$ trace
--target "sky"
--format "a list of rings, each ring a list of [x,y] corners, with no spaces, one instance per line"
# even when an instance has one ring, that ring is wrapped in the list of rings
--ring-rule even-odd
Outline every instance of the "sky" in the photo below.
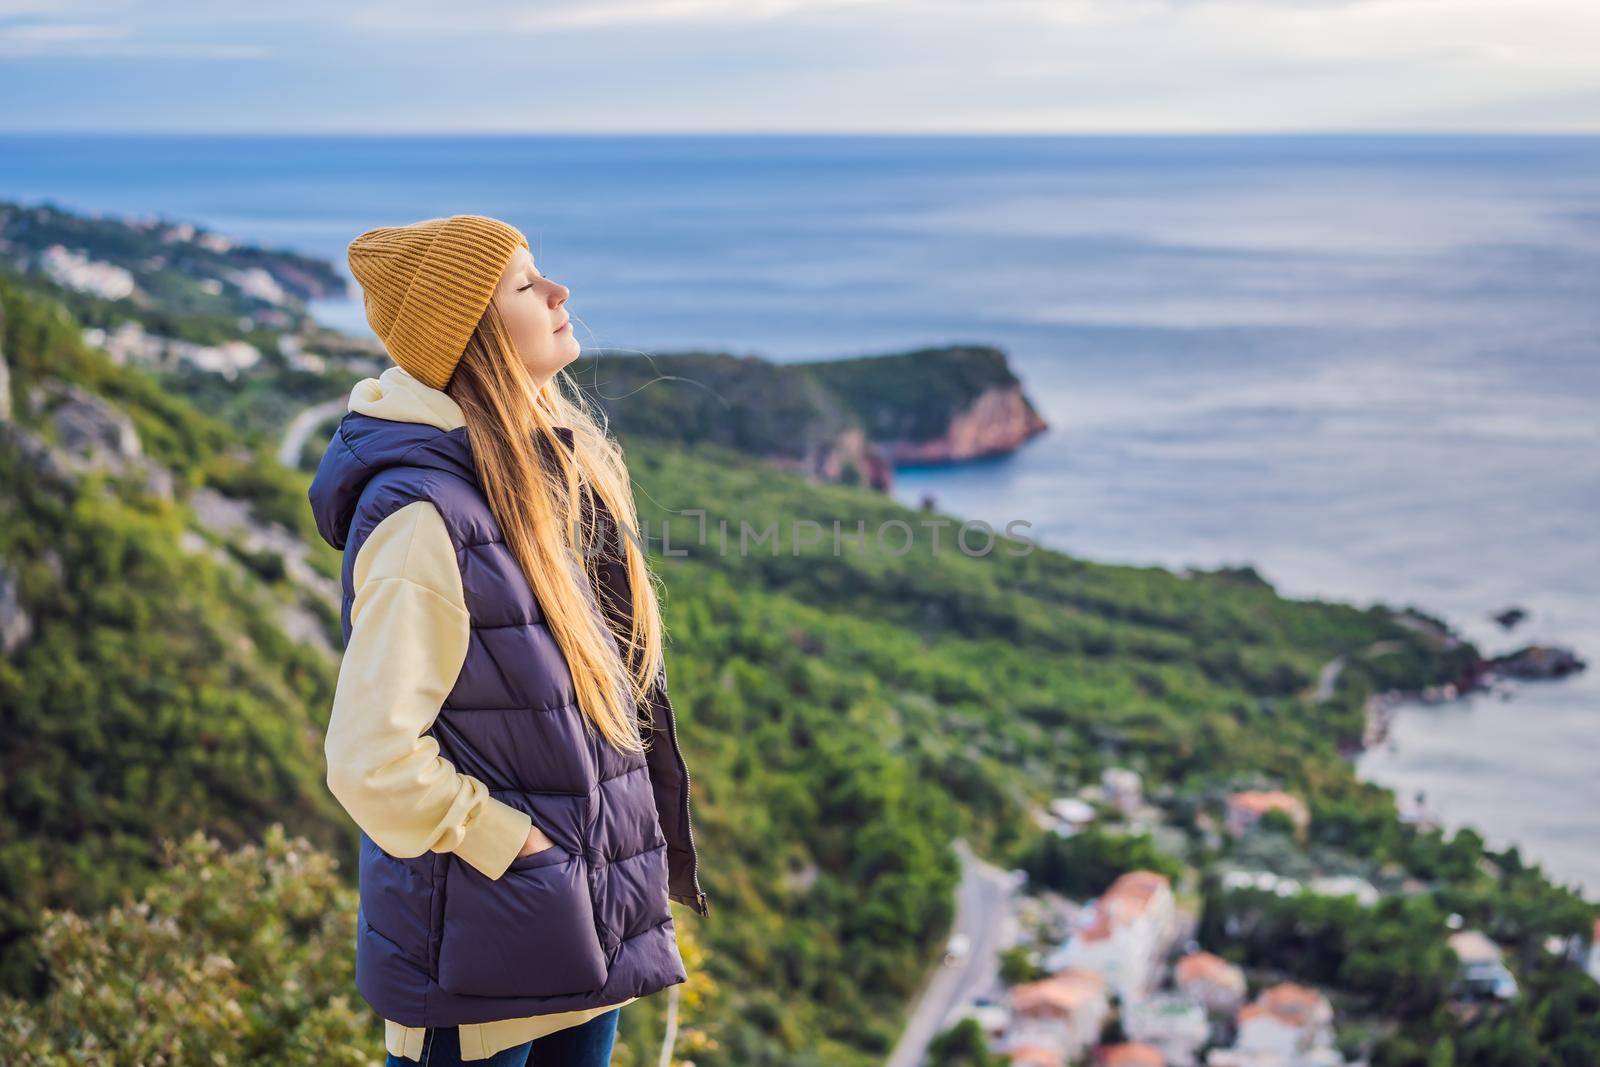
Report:
[[[0,131],[432,133],[802,133],[1162,133],[1316,131],[1600,132],[1600,0],[597,0],[423,3],[412,0],[322,0],[109,2],[0,0]]]

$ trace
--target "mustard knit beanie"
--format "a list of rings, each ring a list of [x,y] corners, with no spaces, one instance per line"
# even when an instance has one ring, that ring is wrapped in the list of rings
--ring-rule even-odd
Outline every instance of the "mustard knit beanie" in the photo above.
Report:
[[[380,227],[363,232],[348,247],[349,268],[362,286],[367,320],[396,363],[426,385],[441,390],[448,383],[476,324],[487,309],[504,268],[518,245],[529,247],[526,238],[515,226],[481,215],[455,215],[394,227]]]

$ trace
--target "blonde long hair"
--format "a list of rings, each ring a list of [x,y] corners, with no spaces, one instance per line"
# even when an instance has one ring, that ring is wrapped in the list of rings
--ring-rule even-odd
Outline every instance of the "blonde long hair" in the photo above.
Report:
[[[641,549],[633,492],[620,447],[609,435],[602,417],[593,414],[564,370],[540,387],[523,366],[493,302],[479,321],[445,390],[462,409],[480,483],[511,551],[532,586],[541,611],[568,662],[585,719],[619,752],[644,752],[643,732],[650,730],[647,696],[663,667],[663,631],[656,580]],[[615,637],[597,596],[600,532],[593,509],[583,505],[595,496],[604,501],[617,527],[607,553],[624,561],[631,586],[632,622],[625,640]],[[553,430],[560,425],[572,429],[573,447],[570,454]],[[537,439],[546,441],[553,466],[540,454]]]

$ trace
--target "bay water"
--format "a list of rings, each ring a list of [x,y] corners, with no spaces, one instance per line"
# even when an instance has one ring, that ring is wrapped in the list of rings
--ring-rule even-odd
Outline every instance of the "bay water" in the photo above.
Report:
[[[1013,455],[959,467],[898,471],[894,495],[998,526],[1020,519],[1041,543],[1093,559],[1175,567],[1250,563],[1285,595],[1420,606],[1493,653],[1536,641],[1569,645],[1594,662],[1600,646],[1600,138],[1416,136],[1143,137],[201,137],[0,135],[0,197],[91,211],[166,215],[343,262],[346,243],[363,229],[468,211],[506,218],[527,232],[541,271],[573,289],[569,306],[583,344],[661,353],[695,347],[797,361],[966,342],[1001,346],[1052,429]],[[1390,741],[1360,758],[1361,773],[1425,802],[1448,825],[1468,825],[1600,896],[1600,663],[1575,678],[1399,712]],[[358,299],[319,303],[320,319],[365,332]],[[1506,633],[1488,615],[1515,604],[1531,615]]]

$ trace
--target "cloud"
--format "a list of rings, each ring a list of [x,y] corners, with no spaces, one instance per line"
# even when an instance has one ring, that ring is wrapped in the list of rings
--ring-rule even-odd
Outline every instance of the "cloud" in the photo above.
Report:
[[[822,14],[835,10],[896,7],[900,5],[892,0],[595,0],[587,3],[565,4],[560,9],[540,12],[533,19],[542,24],[575,27],[581,26],[634,25],[668,22],[707,22],[716,23],[764,21],[794,16]]]
[[[0,56],[16,58],[83,57],[118,57],[248,59],[270,54],[270,50],[248,42],[224,42],[145,39],[130,25],[62,19],[32,5],[12,4],[0,17]]]
[[[509,0],[341,0],[293,0],[247,6],[196,0],[56,0],[48,5],[0,0],[0,56],[29,58],[27,78],[0,70],[0,88],[29,95],[31,122],[71,122],[84,60],[118,71],[117,99],[95,98],[93,122],[114,122],[121,105],[178,125],[240,121],[277,129],[311,120],[328,129],[584,130],[1121,131],[1400,129],[1600,130],[1600,0],[672,0],[574,0],[548,5]],[[216,60],[274,60],[240,67],[223,84],[206,65]]]

